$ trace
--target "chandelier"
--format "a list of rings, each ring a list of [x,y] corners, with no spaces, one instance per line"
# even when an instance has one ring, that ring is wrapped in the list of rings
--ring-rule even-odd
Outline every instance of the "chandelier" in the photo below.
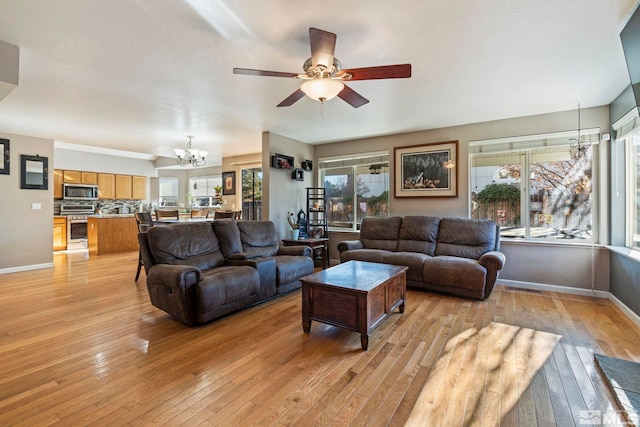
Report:
[[[579,102],[577,103],[578,111],[578,121],[577,138],[570,138],[570,140],[575,141],[575,143],[571,143],[570,147],[577,157],[581,157],[585,155],[585,153],[591,144],[582,140],[581,131],[581,106]]]
[[[192,148],[192,143],[191,139],[195,137],[190,135],[186,137],[189,139],[187,146],[187,149],[173,149],[177,157],[177,163],[181,166],[185,167],[189,165],[194,167],[198,167],[206,165],[206,161],[205,159],[208,154],[208,151],[200,150]]]

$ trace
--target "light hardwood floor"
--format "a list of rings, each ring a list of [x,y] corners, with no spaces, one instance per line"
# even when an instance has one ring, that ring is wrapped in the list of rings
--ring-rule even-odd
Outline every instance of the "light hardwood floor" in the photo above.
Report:
[[[577,426],[586,409],[615,416],[617,408],[593,363],[594,352],[640,362],[640,331],[608,300],[545,292],[529,292],[498,287],[487,301],[476,301],[409,290],[405,314],[394,314],[371,335],[368,352],[361,351],[359,334],[312,322],[310,335],[302,332],[300,290],[197,328],[187,328],[150,305],[142,273],[139,283],[133,281],[137,264],[137,252],[88,258],[79,254],[55,254],[55,268],[0,276],[0,425],[110,425],[245,425],[358,425],[363,426],[544,425]]]

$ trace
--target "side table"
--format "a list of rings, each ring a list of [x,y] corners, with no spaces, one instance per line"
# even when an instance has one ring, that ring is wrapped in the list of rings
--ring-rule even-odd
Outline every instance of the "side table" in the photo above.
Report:
[[[329,266],[329,250],[328,252],[329,238],[305,238],[300,240],[284,239],[282,241],[285,246],[301,246],[299,245],[309,246],[315,254],[315,249],[320,249],[322,253],[322,268],[326,270]]]

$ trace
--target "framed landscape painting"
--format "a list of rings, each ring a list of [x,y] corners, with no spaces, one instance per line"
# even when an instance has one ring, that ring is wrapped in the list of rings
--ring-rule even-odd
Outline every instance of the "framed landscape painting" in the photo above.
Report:
[[[457,161],[458,141],[449,141],[444,142],[394,148],[394,198],[423,197],[457,197]]]

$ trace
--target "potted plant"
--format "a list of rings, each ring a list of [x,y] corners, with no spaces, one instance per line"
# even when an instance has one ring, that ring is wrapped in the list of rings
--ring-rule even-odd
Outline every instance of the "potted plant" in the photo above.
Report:
[[[293,213],[289,212],[287,214],[287,220],[291,229],[290,228],[291,238],[293,240],[298,240],[299,238],[299,225],[296,220],[295,222],[295,217]]]

